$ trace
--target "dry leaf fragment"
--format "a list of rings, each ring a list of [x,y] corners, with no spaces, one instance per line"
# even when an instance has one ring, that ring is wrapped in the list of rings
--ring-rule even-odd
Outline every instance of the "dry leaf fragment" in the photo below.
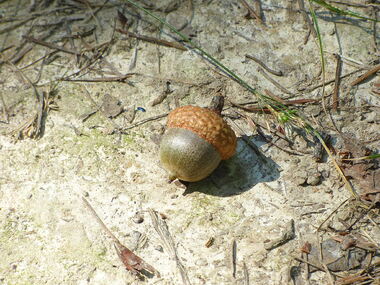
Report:
[[[124,246],[108,228],[104,223],[88,201],[83,196],[82,199],[86,205],[103,229],[109,236],[113,240],[115,249],[120,259],[123,263],[128,271],[137,274],[147,275],[147,273],[153,274],[160,278],[159,272],[155,268],[144,261],[143,259],[136,255],[130,250]]]
[[[136,274],[142,274],[146,275],[146,271],[152,274],[154,274],[158,277],[160,277],[160,275],[158,271],[153,267],[144,261],[143,259],[136,255],[130,250],[121,244],[116,242],[115,241],[114,246],[116,251],[120,259],[123,263],[128,271],[130,271]]]

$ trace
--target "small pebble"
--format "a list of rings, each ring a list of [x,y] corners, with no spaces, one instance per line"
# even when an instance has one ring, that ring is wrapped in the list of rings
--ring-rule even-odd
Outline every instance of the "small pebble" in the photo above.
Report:
[[[305,183],[308,177],[307,172],[304,170],[300,170],[296,175],[294,178],[294,181],[297,185],[301,185]]]
[[[321,177],[320,173],[315,173],[310,175],[309,175],[306,182],[308,184],[314,186],[320,183],[320,177]]]
[[[143,216],[140,212],[136,212],[136,213],[133,217],[132,219],[134,223],[135,222],[137,224],[139,224],[143,222],[144,221],[144,217]]]
[[[160,215],[161,219],[166,220],[168,217],[165,215],[167,214],[161,213],[158,214]]]
[[[155,250],[162,252],[163,252],[163,247],[161,245],[157,245],[156,247],[155,245]]]
[[[378,114],[374,111],[371,112],[364,115],[364,121],[368,123],[372,123],[376,122],[377,117],[378,119]]]
[[[330,173],[329,170],[322,170],[321,175],[324,179],[330,178],[329,177]]]
[[[133,241],[133,242],[137,243],[140,238],[142,235],[139,231],[133,231],[131,234],[131,238]]]
[[[195,264],[199,267],[203,267],[208,265],[207,259],[203,258],[200,258],[196,260]]]

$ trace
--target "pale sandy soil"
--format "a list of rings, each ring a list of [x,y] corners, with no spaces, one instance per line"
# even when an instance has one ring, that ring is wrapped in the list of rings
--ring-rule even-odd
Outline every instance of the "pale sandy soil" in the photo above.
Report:
[[[307,240],[317,248],[317,236],[324,240],[335,234],[316,231],[321,224],[345,199],[352,198],[329,158],[317,163],[313,159],[313,146],[294,130],[288,135],[292,145],[268,132],[267,127],[278,133],[279,125],[271,114],[249,113],[232,106],[227,100],[224,113],[239,137],[237,154],[219,167],[213,175],[204,181],[189,185],[186,191],[177,185],[168,183],[166,172],[159,165],[157,140],[165,124],[165,117],[151,121],[128,130],[123,134],[111,133],[116,124],[122,128],[174,109],[176,99],[180,105],[192,104],[206,106],[219,89],[231,101],[238,103],[252,102],[257,99],[237,83],[223,76],[193,51],[184,51],[133,39],[116,32],[102,58],[84,70],[89,59],[102,51],[101,45],[111,39],[114,26],[122,28],[117,16],[117,9],[133,21],[130,32],[173,41],[167,28],[160,33],[154,20],[140,12],[141,20],[134,17],[136,10],[111,0],[99,11],[95,11],[105,2],[91,1],[91,9],[85,5],[63,0],[60,7],[69,5],[79,19],[52,25],[66,15],[64,11],[52,12],[55,2],[48,7],[38,6],[34,12],[29,11],[30,1],[9,1],[0,2],[0,20],[12,17],[21,17],[16,21],[0,23],[0,48],[11,47],[1,53],[0,86],[0,171],[0,284],[187,284],[181,278],[175,262],[152,225],[148,209],[164,214],[180,260],[191,284],[305,284],[306,266],[301,266],[301,275],[293,280],[290,273],[300,264],[294,258]],[[176,25],[188,24],[182,32],[193,37],[194,41],[260,91],[267,89],[282,98],[321,99],[322,89],[307,90],[320,83],[320,54],[316,40],[311,36],[305,44],[308,28],[298,8],[297,1],[271,0],[261,2],[265,26],[245,17],[247,11],[239,1],[160,1],[152,11]],[[334,79],[336,62],[333,52],[344,55],[342,74],[373,65],[379,54],[374,44],[373,23],[334,15],[322,9],[316,9],[326,52],[326,80]],[[373,77],[349,90],[349,84],[366,70],[342,79],[340,96],[341,112],[332,112],[332,118],[342,132],[365,143],[372,150],[378,149],[380,96],[372,91],[379,77]],[[82,196],[86,196],[105,223],[124,245],[132,249],[160,272],[162,276],[140,280],[126,271],[115,252],[113,244],[82,202]],[[34,127],[26,127],[40,106],[28,80],[35,82],[38,93],[56,91],[50,110],[43,120],[42,136],[37,139],[16,139],[18,131],[29,133]],[[338,150],[344,143],[319,103],[293,106],[308,120],[333,136],[332,143]],[[52,61],[26,66],[54,49],[23,41],[22,34],[38,39],[53,28],[57,28],[45,41],[77,52],[86,50],[81,56],[60,51]],[[118,99],[126,111],[110,121],[100,111],[83,122],[83,115],[95,109],[88,95],[100,106],[107,93]],[[379,246],[380,238],[378,209],[360,221],[355,230]],[[286,94],[271,83],[257,70],[258,64],[245,58],[246,54],[254,55],[267,65],[284,73],[282,77],[270,75],[293,95]],[[80,71],[81,75],[70,79],[115,77],[130,72],[136,73],[124,82],[73,82],[56,80]],[[273,250],[266,250],[267,246],[287,232],[293,219],[295,230],[295,238]],[[268,138],[291,154],[263,141],[255,128],[235,112],[247,115],[260,125]],[[359,209],[349,204],[336,213],[350,225]],[[310,284],[329,284],[329,276],[321,271],[310,275]],[[21,47],[34,47],[19,61],[10,63]],[[96,28],[94,32],[82,40],[65,36]],[[172,92],[159,104],[152,106],[152,102],[165,92],[168,81]],[[326,85],[326,104],[330,109],[334,85]],[[233,277],[232,250],[234,240],[236,244],[236,273]],[[30,17],[35,18],[7,32],[2,30]],[[343,227],[336,217],[325,224],[336,228]],[[249,143],[257,145],[262,154],[261,158],[256,155]],[[137,111],[132,124],[128,119],[139,106],[147,111]],[[350,8],[371,17],[369,9]],[[214,241],[208,248],[205,244],[210,239]]]

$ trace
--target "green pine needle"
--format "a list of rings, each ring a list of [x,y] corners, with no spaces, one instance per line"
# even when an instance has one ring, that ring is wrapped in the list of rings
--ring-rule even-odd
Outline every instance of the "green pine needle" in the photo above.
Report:
[[[364,20],[379,22],[378,20],[366,17],[359,14],[355,12],[353,12],[349,10],[343,10],[330,4],[323,0],[310,0],[315,3],[316,3],[334,13],[341,15],[345,15],[350,16]]]

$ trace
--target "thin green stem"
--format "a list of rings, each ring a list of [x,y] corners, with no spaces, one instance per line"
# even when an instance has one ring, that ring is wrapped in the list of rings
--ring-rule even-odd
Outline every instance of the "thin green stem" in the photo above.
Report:
[[[335,6],[333,6],[325,1],[323,0],[309,0],[323,7],[336,14],[341,15],[345,15],[350,16],[364,20],[379,22],[378,20],[366,17],[359,14],[351,11],[349,10],[343,10]]]
[[[321,60],[322,78],[322,83],[323,81],[322,88],[322,105],[325,113],[327,114],[327,112],[324,99],[325,99],[325,81],[326,83],[325,76],[325,61],[323,43],[322,38],[319,27],[317,18],[311,2],[314,0],[309,0],[310,11],[313,19],[314,24],[316,31],[318,42],[320,53]]]

